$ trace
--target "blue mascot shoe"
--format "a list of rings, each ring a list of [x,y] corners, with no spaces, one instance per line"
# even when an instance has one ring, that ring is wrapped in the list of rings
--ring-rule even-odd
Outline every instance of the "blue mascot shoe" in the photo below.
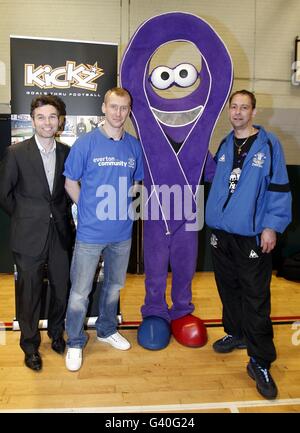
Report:
[[[138,344],[146,349],[151,350],[159,350],[163,349],[168,346],[170,340],[171,334],[170,324],[164,319],[160,317],[156,316],[149,316],[144,318],[141,324],[138,329],[137,338]]]

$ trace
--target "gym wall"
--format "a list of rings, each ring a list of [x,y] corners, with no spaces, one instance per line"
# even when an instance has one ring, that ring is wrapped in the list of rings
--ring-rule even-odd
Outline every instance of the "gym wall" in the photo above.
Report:
[[[291,85],[292,65],[294,58],[294,41],[299,32],[300,1],[296,0],[184,0],[116,0],[53,0],[49,3],[42,3],[36,0],[27,1],[19,0],[0,0],[0,113],[10,113],[10,35],[17,35],[119,43],[119,62],[130,37],[143,21],[155,15],[170,11],[184,11],[198,15],[210,23],[223,39],[229,50],[233,59],[235,76],[233,90],[245,88],[255,92],[258,104],[256,122],[275,133],[280,139],[284,148],[293,190],[294,206],[294,220],[287,233],[281,250],[287,255],[291,249],[300,249],[299,208],[300,124],[300,86]],[[225,109],[216,126],[211,142],[210,148],[213,154],[223,137],[230,128]],[[207,246],[207,236],[204,232],[200,235],[199,270],[210,270],[210,260],[203,248],[203,242]],[[134,128],[129,127],[132,133]]]

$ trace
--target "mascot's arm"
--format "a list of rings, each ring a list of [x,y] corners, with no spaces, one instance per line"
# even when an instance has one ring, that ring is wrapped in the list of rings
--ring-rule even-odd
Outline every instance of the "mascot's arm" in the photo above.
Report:
[[[204,181],[207,182],[212,182],[216,169],[216,163],[213,158],[210,152],[208,152],[208,153],[204,169]]]

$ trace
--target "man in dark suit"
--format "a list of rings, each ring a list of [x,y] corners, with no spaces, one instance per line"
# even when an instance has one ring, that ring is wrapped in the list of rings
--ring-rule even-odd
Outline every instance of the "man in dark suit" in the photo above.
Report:
[[[42,369],[42,360],[38,350],[41,340],[38,324],[39,324],[45,265],[47,265],[50,293],[50,300],[48,316],[48,334],[52,341],[52,349],[61,355],[65,349],[65,342],[63,338],[65,313],[69,286],[69,261],[71,242],[71,233],[70,202],[64,188],[65,179],[63,175],[65,161],[69,152],[69,147],[55,140],[55,135],[64,121],[65,105],[60,98],[50,95],[33,98],[30,114],[36,134],[28,140],[9,146],[5,156],[0,165],[0,206],[11,216],[11,247],[18,274],[16,289],[16,308],[21,332],[20,345],[25,354],[25,365],[36,371]]]

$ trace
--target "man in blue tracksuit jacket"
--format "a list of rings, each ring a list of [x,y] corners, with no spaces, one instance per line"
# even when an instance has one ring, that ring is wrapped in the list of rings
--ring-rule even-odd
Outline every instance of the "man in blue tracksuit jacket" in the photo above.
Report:
[[[227,335],[213,344],[214,350],[219,353],[226,353],[236,349],[247,348],[250,359],[247,368],[249,376],[256,381],[257,390],[267,399],[275,399],[278,393],[276,385],[269,371],[271,364],[276,358],[271,319],[270,285],[272,273],[272,258],[270,253],[276,245],[276,232],[282,233],[291,221],[291,197],[284,155],[278,138],[260,126],[253,125],[253,119],[256,113],[256,100],[254,94],[243,89],[232,94],[229,100],[229,118],[234,130],[221,142],[215,157],[217,164],[216,172],[209,195],[206,208],[206,223],[212,229],[211,246],[216,282],[223,307],[223,326]]]

